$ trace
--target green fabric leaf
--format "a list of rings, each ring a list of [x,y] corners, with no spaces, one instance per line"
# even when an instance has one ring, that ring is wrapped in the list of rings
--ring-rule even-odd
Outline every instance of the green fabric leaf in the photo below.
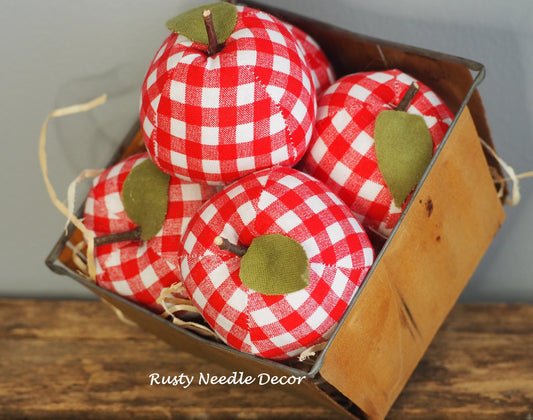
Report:
[[[213,21],[218,44],[223,44],[234,31],[237,20],[238,12],[236,6],[223,1],[211,4],[192,9],[169,20],[166,24],[167,28],[172,31],[183,35],[193,41],[208,45],[209,42],[202,14],[205,9],[210,9]]]
[[[122,194],[122,200],[125,211],[132,221],[141,228],[141,239],[148,240],[155,236],[161,229],[166,218],[168,203],[168,192],[170,176],[164,173],[149,159],[147,159],[133,168],[127,177],[123,185]]]
[[[379,168],[387,185],[391,192],[396,206],[401,207],[408,196],[417,185],[431,160],[433,152],[433,144],[431,135],[422,116],[407,113],[402,111],[388,110],[379,113],[376,120],[374,136],[376,153]]]
[[[280,234],[268,234],[254,238],[246,253],[241,259],[240,276],[241,280],[247,287],[265,295],[282,295],[301,290],[309,285],[309,261],[303,248],[296,240]]]

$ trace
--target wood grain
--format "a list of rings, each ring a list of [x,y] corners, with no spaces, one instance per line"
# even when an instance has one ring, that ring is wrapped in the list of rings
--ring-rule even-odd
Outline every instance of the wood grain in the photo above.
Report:
[[[353,401],[373,420],[383,419],[400,393],[442,323],[458,298],[506,216],[495,192],[493,182],[467,107],[460,116],[429,173],[403,213],[401,222],[389,242],[385,251],[377,258],[360,292],[325,356],[321,373],[325,379]],[[359,373],[364,379],[344,374],[347,369]]]
[[[197,376],[200,371],[220,375],[228,374],[216,365],[178,351],[136,327],[122,323],[106,305],[97,301],[45,301],[0,299],[0,418],[19,419],[25,418],[54,419],[78,418],[107,419],[145,418],[152,419],[222,419],[226,418],[267,419],[332,419],[332,412],[318,407],[310,407],[279,387],[268,388],[255,385],[192,385],[188,388],[149,385],[149,374],[155,372],[165,375],[189,374]],[[533,305],[477,305],[456,305],[389,414],[389,419],[531,419],[533,414],[533,359],[530,354],[533,344]]]
[[[488,305],[456,305],[437,335],[389,414],[389,419],[514,419],[531,420],[533,416],[533,306],[496,304]]]

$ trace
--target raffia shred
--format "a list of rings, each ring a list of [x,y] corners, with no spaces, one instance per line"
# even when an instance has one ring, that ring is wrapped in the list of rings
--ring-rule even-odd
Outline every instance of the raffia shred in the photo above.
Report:
[[[89,278],[88,271],[88,267],[86,262],[81,258],[83,249],[85,249],[87,245],[85,241],[81,241],[75,245],[72,249],[72,261],[77,268],[80,275],[85,278]]]
[[[327,344],[327,342],[323,342],[309,347],[302,351],[298,357],[298,362],[303,362],[310,358],[315,356],[318,352],[324,350]]]
[[[70,183],[67,192],[67,202],[68,214],[66,223],[65,228],[65,232],[67,231],[69,222],[71,217],[74,217],[75,202],[76,194],[76,189],[79,183],[88,178],[94,178],[100,175],[106,169],[86,169],[81,172],[81,174]]]
[[[164,308],[164,312],[159,315],[165,318],[170,317],[173,323],[174,324],[190,330],[202,335],[218,340],[220,340],[219,336],[209,327],[193,321],[185,321],[174,314],[181,312],[200,313],[199,311],[192,303],[189,299],[182,298],[174,296],[174,294],[181,293],[186,290],[181,282],[176,282],[169,287],[162,289],[159,297],[156,302]]]
[[[123,312],[111,303],[106,300],[107,299],[101,298],[101,300],[111,308],[119,320],[124,323],[128,325],[138,327],[138,324],[126,317]]]
[[[83,233],[87,242],[87,270],[89,278],[94,281],[96,277],[95,271],[94,246],[94,236],[88,230],[79,218],[75,217],[72,211],[59,200],[49,178],[46,152],[47,130],[48,124],[51,119],[89,111],[105,103],[107,99],[107,95],[102,95],[90,101],[84,103],[56,109],[48,115],[43,124],[41,129],[39,143],[39,159],[41,167],[43,179],[45,183],[47,191],[52,202],[59,211],[67,218],[67,222],[70,222]]]
[[[492,171],[492,176],[496,183],[500,184],[502,188],[498,192],[500,197],[503,196],[504,184],[507,180],[512,182],[511,196],[505,199],[505,203],[513,206],[519,204],[521,197],[519,180],[523,178],[533,177],[533,172],[529,172],[517,175],[514,169],[501,158],[496,152],[484,139],[480,138],[480,141],[483,146],[498,162],[502,168],[507,174],[507,178],[502,177],[496,171]]]

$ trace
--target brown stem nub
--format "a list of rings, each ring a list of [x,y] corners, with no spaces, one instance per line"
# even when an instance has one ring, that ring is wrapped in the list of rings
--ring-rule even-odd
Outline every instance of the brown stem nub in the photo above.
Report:
[[[395,110],[400,111],[406,111],[407,109],[410,105],[415,96],[418,92],[420,87],[419,88],[419,84],[415,81],[410,86],[403,97],[398,105],[395,109]]]
[[[141,240],[141,227],[138,227],[132,230],[123,232],[115,233],[97,237],[94,240],[94,247],[118,242],[127,241],[137,241]]]
[[[244,256],[248,249],[248,247],[244,246],[237,245],[230,242],[226,239],[222,237],[218,236],[214,239],[213,243],[217,246],[222,250],[226,250],[240,257]]]
[[[225,2],[235,5],[237,2],[236,0],[225,0]]]
[[[203,17],[207,33],[208,39],[208,55],[211,56],[217,53],[219,48],[214,25],[212,18],[212,14],[210,9],[205,9],[203,12]]]

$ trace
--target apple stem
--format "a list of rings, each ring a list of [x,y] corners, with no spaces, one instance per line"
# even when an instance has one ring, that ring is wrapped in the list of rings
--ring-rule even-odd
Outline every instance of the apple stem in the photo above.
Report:
[[[94,238],[94,247],[98,246],[110,244],[118,242],[127,241],[137,241],[141,240],[141,227],[138,227],[133,230],[105,235]]]
[[[414,81],[406,92],[398,105],[395,109],[395,110],[400,111],[406,111],[407,109],[410,105],[415,96],[418,92],[420,88],[419,84],[415,81]]]
[[[236,0],[225,0],[225,2],[235,5],[237,2]]]
[[[208,56],[212,56],[218,52],[219,48],[217,39],[214,24],[212,18],[212,14],[210,9],[205,9],[203,12],[203,17],[207,33],[208,39]]]
[[[244,246],[237,245],[230,242],[226,239],[220,236],[216,236],[218,237],[215,237],[213,243],[217,246],[222,250],[226,250],[232,253],[237,256],[241,257],[244,256],[248,249],[248,247]]]

